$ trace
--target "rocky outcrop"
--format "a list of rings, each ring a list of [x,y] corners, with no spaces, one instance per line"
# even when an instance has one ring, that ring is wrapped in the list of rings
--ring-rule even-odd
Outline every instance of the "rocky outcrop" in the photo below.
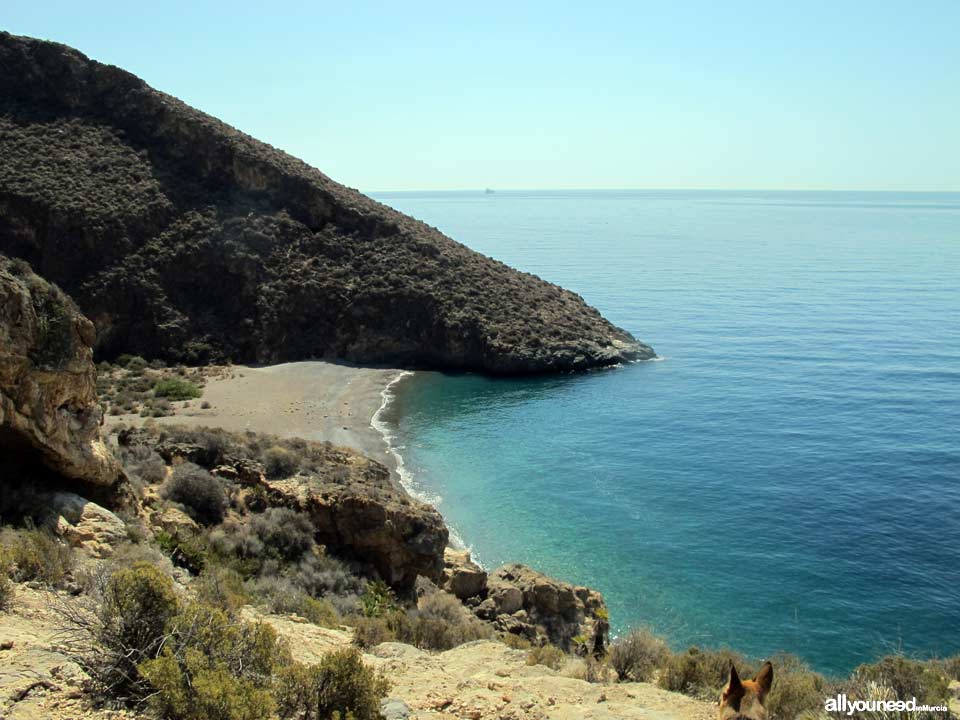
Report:
[[[412,500],[401,490],[394,489],[387,468],[370,460],[359,478],[347,484],[326,483],[316,480],[295,479],[266,482],[273,504],[280,504],[307,513],[312,520],[317,541],[339,554],[372,566],[387,583],[402,591],[411,591],[419,575],[435,581],[440,579],[443,568],[443,552],[448,540],[448,531],[439,513],[433,507]]]
[[[601,593],[586,587],[576,586],[555,579],[521,564],[510,564],[501,567],[491,573],[482,592],[469,599],[468,603],[478,617],[493,623],[501,631],[520,635],[532,640],[540,638],[568,650],[574,649],[571,641],[576,637],[592,647],[599,643],[602,648],[608,631],[606,606]]]
[[[22,471],[30,483],[35,483],[40,473],[107,496],[123,478],[119,465],[100,437],[101,412],[96,393],[96,372],[92,359],[93,326],[60,290],[33,274],[25,263],[0,257],[0,454],[5,478],[14,478]]]
[[[513,373],[577,370],[654,356],[652,350],[606,320],[577,295],[470,250],[434,229],[334,182],[319,171],[152,88],[126,71],[92,61],[69,47],[0,32],[0,252],[26,258],[41,275],[61,285],[96,324],[97,350],[107,356],[125,352],[171,360],[200,362],[221,358],[265,362],[325,357],[357,361]]]

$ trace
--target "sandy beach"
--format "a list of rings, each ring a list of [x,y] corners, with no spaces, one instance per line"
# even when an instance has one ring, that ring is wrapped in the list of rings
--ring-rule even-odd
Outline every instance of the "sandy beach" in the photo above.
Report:
[[[383,391],[402,371],[394,369],[365,368],[323,361],[306,361],[262,367],[231,366],[229,375],[208,379],[201,399],[212,406],[207,409],[201,408],[201,401],[192,401],[189,407],[178,407],[176,415],[154,419],[160,423],[218,427],[233,431],[252,431],[313,440],[326,440],[338,445],[351,447],[385,464],[396,477],[396,462],[383,437],[370,423],[383,402]],[[143,418],[126,415],[108,419],[108,423],[140,424]]]

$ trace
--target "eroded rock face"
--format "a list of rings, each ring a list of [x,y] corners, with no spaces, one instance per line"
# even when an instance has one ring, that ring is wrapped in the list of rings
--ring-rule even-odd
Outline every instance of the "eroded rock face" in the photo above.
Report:
[[[41,463],[56,476],[108,491],[122,481],[123,475],[118,463],[102,441],[100,434],[101,412],[96,393],[96,371],[92,360],[93,326],[59,289],[33,274],[25,263],[0,256],[0,452],[6,467],[22,461],[31,464]]]
[[[448,531],[439,513],[432,507],[410,499],[404,492],[393,488],[388,469],[369,459],[368,467],[350,483],[338,484],[298,478],[280,481],[265,481],[273,502],[307,513],[315,529],[317,541],[326,545],[335,552],[372,565],[387,583],[401,590],[412,590],[418,575],[439,582],[443,571],[443,553],[448,540]]]
[[[152,88],[122,69],[98,63],[63,45],[0,32],[0,252],[27,259],[42,276],[62,286],[96,324],[98,350],[109,356],[125,352],[192,363],[231,357],[238,361],[274,362],[325,357],[372,363],[478,370],[506,374],[579,370],[654,356],[653,350],[606,320],[576,294],[470,250],[434,229],[337,183],[311,167]]]
[[[606,605],[601,594],[597,591],[563,582],[520,564],[510,564],[498,568],[489,575],[484,592],[475,598],[472,604],[475,614],[482,619],[492,622],[502,631],[522,635],[532,640],[540,637],[565,649],[571,649],[571,639],[580,636],[595,646],[598,634],[601,647],[608,630]]]

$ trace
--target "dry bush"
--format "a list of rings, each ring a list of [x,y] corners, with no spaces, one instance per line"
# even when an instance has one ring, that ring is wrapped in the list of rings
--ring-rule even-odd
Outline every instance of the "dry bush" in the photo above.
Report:
[[[562,668],[569,658],[559,647],[552,645],[545,645],[532,648],[529,652],[526,661],[527,665],[542,665],[558,671]]]
[[[620,681],[648,682],[653,678],[656,672],[669,657],[671,653],[665,641],[652,633],[648,628],[634,629],[624,637],[616,640],[610,647],[609,662]]]
[[[294,475],[300,470],[300,459],[294,452],[286,448],[279,446],[273,446],[266,450],[263,454],[262,460],[264,465],[267,477],[273,479],[284,479]]]
[[[174,468],[172,476],[163,487],[161,495],[166,499],[181,504],[195,521],[205,525],[216,525],[223,521],[227,503],[225,492],[221,481],[202,468],[191,463],[185,463]]]
[[[260,578],[247,584],[254,598],[271,612],[282,614],[295,614],[308,620],[318,626],[332,628],[339,627],[341,622],[339,613],[329,601],[312,597],[285,577]]]
[[[560,672],[563,676],[583,680],[592,683],[603,683],[608,682],[608,671],[604,664],[598,661],[590,655],[582,658],[569,658],[566,663],[562,665]],[[609,675],[613,675],[611,671]]]
[[[742,655],[726,649],[714,650],[691,647],[687,651],[672,655],[665,662],[657,679],[657,684],[665,689],[693,696],[706,701],[715,701],[728,678],[731,664],[735,664],[742,677],[751,677],[755,669]]]
[[[139,673],[138,664],[156,656],[164,641],[166,625],[179,608],[171,579],[155,567],[145,562],[139,562],[130,567],[118,569],[111,573],[105,566],[89,594],[80,598],[59,601],[54,607],[60,618],[59,638],[66,654],[86,672],[101,693],[112,700],[125,703],[142,701],[149,694],[150,688]]]
[[[300,560],[315,545],[313,524],[307,515],[283,507],[268,507],[265,512],[253,515],[248,522],[250,531],[258,538],[267,553],[286,563]]]
[[[814,672],[801,660],[795,656],[787,654],[779,654],[770,659],[774,667],[774,682],[765,703],[770,720],[790,720],[822,711],[825,697],[831,694],[829,685],[823,676]]]
[[[17,582],[36,581],[51,587],[60,587],[75,567],[76,557],[73,548],[59,540],[48,529],[36,527],[29,523],[26,528],[17,530],[7,529],[0,536],[0,545],[5,547],[8,560],[11,565],[10,578]]]
[[[490,628],[467,611],[456,597],[444,592],[437,592],[422,598],[417,610],[411,613],[411,621],[399,638],[402,642],[409,642],[423,649],[444,651],[475,640],[489,638],[492,634]]]

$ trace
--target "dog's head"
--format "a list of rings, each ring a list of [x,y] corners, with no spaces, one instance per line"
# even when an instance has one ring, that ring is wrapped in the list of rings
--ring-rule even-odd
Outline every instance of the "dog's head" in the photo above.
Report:
[[[750,720],[766,720],[767,714],[764,704],[771,687],[773,679],[773,665],[768,660],[753,679],[741,681],[735,667],[731,664],[729,680],[721,694],[718,715],[719,720],[732,720],[736,718],[742,718]]]

